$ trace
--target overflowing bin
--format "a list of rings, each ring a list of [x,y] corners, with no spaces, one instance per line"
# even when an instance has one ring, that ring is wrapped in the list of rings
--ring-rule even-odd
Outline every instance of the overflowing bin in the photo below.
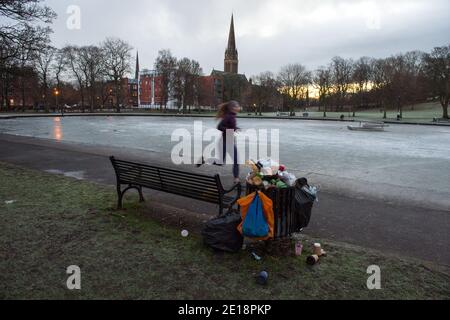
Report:
[[[290,236],[294,233],[297,233],[309,225],[311,215],[314,201],[306,202],[302,204],[298,204],[294,193],[298,192],[295,187],[291,187],[283,189],[273,188],[265,190],[247,183],[247,195],[259,190],[269,197],[273,202],[273,206],[275,226],[275,239],[285,238]]]
[[[293,233],[297,233],[309,225],[313,206],[317,198],[318,188],[309,186],[308,182],[306,178],[297,179],[294,175],[288,173],[285,167],[278,164],[269,159],[264,161],[252,162],[247,163],[252,169],[247,178],[246,194],[249,195],[257,191],[261,191],[272,200],[273,204],[274,220],[275,224],[274,229],[274,239],[290,237]]]

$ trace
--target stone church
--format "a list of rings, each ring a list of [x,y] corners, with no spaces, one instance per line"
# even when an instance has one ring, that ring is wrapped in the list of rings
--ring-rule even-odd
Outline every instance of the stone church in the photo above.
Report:
[[[251,83],[244,74],[239,74],[239,56],[236,44],[235,28],[234,21],[234,17],[232,14],[227,47],[225,52],[224,67],[224,71],[212,70],[211,77],[217,78],[222,80],[223,89],[222,94],[222,101],[237,100],[243,105],[247,104],[251,94]]]

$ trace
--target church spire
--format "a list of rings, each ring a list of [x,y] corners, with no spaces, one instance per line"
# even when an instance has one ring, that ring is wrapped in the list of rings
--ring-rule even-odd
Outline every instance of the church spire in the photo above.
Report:
[[[230,28],[228,41],[228,45],[227,49],[232,51],[236,50],[235,34],[234,25],[234,14],[232,14]]]
[[[136,63],[136,68],[135,79],[138,80],[139,80],[140,71],[139,58],[139,53],[137,50]]]
[[[238,72],[238,52],[236,46],[235,32],[234,23],[234,14],[232,14],[228,42],[227,48],[225,53],[224,70],[225,72],[237,74]]]

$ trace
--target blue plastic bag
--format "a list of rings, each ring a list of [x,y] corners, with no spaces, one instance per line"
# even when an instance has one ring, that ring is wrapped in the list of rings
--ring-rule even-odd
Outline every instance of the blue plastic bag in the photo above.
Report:
[[[245,237],[254,238],[262,238],[268,236],[270,231],[269,226],[264,215],[262,201],[257,193],[247,213],[246,217],[244,221],[242,230]]]

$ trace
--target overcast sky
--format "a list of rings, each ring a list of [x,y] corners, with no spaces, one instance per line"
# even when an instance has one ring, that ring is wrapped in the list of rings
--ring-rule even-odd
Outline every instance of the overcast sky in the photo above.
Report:
[[[45,0],[58,13],[58,19],[54,25],[53,39],[56,46],[68,44],[97,44],[107,37],[114,36],[124,39],[140,52],[141,68],[152,68],[159,49],[169,48],[177,58],[188,57],[199,61],[205,73],[210,73],[213,68],[223,71],[223,62],[231,15],[234,11],[237,43],[240,57],[240,71],[249,77],[266,70],[277,72],[281,66],[290,63],[301,63],[312,69],[328,62],[335,55],[357,58],[363,56],[383,57],[397,53],[416,49],[428,51],[434,47],[450,43],[450,0],[244,0],[53,0]],[[73,31],[67,27],[67,8],[76,4],[81,10],[81,28]]]

